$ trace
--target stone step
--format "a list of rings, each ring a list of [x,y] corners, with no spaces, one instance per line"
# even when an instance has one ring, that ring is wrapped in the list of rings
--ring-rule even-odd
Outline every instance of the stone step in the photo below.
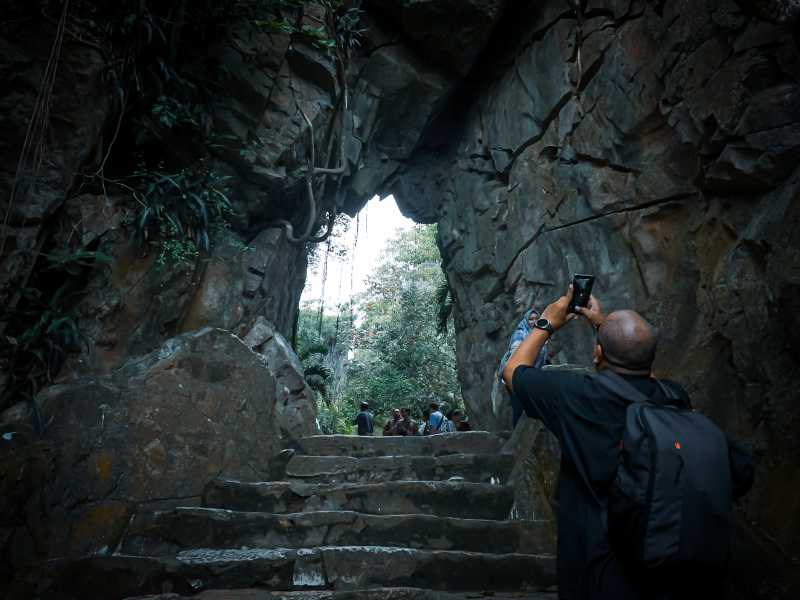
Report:
[[[493,454],[455,454],[440,456],[388,456],[357,458],[349,456],[325,456],[295,455],[288,462],[285,473],[289,480],[325,483],[354,482],[376,482],[406,480],[433,481],[460,478],[467,482],[485,483],[507,482],[513,466],[513,455]]]
[[[434,482],[402,481],[366,484],[306,484],[283,482],[247,483],[229,480],[216,480],[205,487],[203,501],[204,507],[277,514],[313,511],[353,511],[368,514],[432,514],[451,517],[500,520],[507,518],[513,503],[513,486],[462,482]]]
[[[357,458],[371,456],[438,456],[452,454],[492,454],[499,453],[506,440],[490,432],[475,431],[425,436],[396,437],[337,435],[317,435],[298,439],[298,454],[318,456],[348,456]]]
[[[504,521],[448,518],[426,515],[381,516],[342,511],[329,511],[279,515],[250,512],[237,512],[221,509],[187,507],[163,511],[137,514],[126,531],[120,550],[123,554],[158,556],[173,554],[182,549],[199,548],[300,548],[304,547],[366,545],[445,550],[458,550],[493,553],[512,553],[541,554],[555,552],[553,524],[547,521]]]
[[[549,555],[499,554],[423,550],[368,546],[350,546],[307,549],[235,550],[198,549],[181,552],[174,557],[151,558],[124,555],[98,556],[50,561],[40,581],[43,587],[36,597],[64,600],[115,600],[131,596],[172,592],[179,594],[190,594],[212,589],[258,588],[268,590],[296,590],[320,588],[343,590],[382,587],[418,587],[424,589],[453,591],[486,590],[507,591],[544,590],[555,584],[555,558]]]
[[[498,600],[557,600],[557,592],[500,592],[488,591],[450,592],[412,588],[374,588],[376,589],[340,591],[325,590],[278,592],[255,589],[231,590],[211,590],[188,596],[180,596],[173,594],[163,594],[130,598],[125,600],[179,600],[183,599],[200,600],[479,600],[483,599]]]

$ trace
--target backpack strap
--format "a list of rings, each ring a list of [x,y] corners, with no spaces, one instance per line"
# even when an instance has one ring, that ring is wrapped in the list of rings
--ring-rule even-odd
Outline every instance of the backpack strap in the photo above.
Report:
[[[438,431],[440,431],[445,418],[444,414],[442,414],[440,419],[438,423],[434,428]]]
[[[615,393],[621,397],[632,402],[652,402],[652,400],[646,396],[633,386],[619,374],[613,371],[607,369],[598,374],[595,379],[607,389]],[[665,397],[669,400],[681,400],[681,396],[675,391],[673,387],[658,379],[654,379]],[[691,408],[690,404],[684,408]],[[682,403],[686,406],[686,401]]]
[[[673,388],[660,380],[656,380],[665,397],[670,400],[676,400],[680,399],[679,395],[675,392]]]
[[[632,402],[640,402],[638,403],[650,402],[650,399],[638,390],[617,373],[607,369],[598,374],[594,379],[604,387],[623,398]],[[656,380],[663,388],[665,387],[660,381]]]

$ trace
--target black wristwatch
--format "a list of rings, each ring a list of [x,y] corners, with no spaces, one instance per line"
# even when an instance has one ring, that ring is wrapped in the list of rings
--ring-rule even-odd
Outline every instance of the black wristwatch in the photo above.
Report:
[[[549,320],[545,318],[540,318],[534,322],[534,327],[540,329],[547,331],[551,336],[555,331]]]

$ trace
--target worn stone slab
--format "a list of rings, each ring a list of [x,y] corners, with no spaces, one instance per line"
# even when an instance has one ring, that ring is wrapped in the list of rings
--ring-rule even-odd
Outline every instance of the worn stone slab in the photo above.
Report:
[[[545,521],[504,521],[450,518],[427,515],[369,515],[346,511],[329,511],[279,515],[205,508],[187,507],[138,514],[129,526],[120,548],[121,553],[136,555],[170,555],[182,549],[199,548],[299,548],[326,545],[368,545],[430,549],[475,551],[491,553],[555,553],[555,547],[552,541],[552,523]]]
[[[475,431],[427,436],[396,437],[335,435],[321,435],[304,437],[298,440],[298,453],[317,456],[345,456],[356,457],[379,456],[438,456],[450,454],[490,454],[499,453],[505,440],[492,433],[481,431]]]
[[[275,513],[295,513],[311,511],[347,510],[370,514],[433,514],[453,517],[502,520],[508,517],[513,501],[513,486],[460,482],[430,482],[402,481],[367,484],[306,484],[283,482],[269,482],[247,483],[229,480],[217,480],[206,485],[203,501],[205,507],[245,511]]]
[[[183,596],[176,594],[163,594],[130,598],[125,600],[180,600],[185,598],[195,600],[476,600],[489,597],[493,600],[557,600],[557,592],[510,592],[506,593],[489,591],[451,592],[404,587],[402,588],[382,588],[344,591],[326,590],[279,592],[254,589],[232,590],[212,590],[189,596]]]
[[[321,549],[328,585],[338,589],[356,589],[375,585],[394,586],[416,585],[423,588],[453,591],[488,589],[502,591],[543,589],[555,584],[555,557],[547,555],[501,554],[491,554],[445,551],[427,551],[402,548],[368,547],[330,547]]]
[[[224,549],[198,549],[180,552],[173,557],[151,558],[122,555],[53,561],[41,581],[40,597],[64,600],[107,600],[129,596],[163,593],[166,588],[177,594],[190,594],[212,589],[260,588],[267,590],[296,590],[322,588],[346,590],[384,586],[393,587],[419,586],[426,589],[456,591],[493,589],[500,591],[543,590],[555,584],[555,558],[549,555],[491,554],[450,551],[436,551],[369,546],[349,546],[308,549]]]
[[[514,462],[512,456],[502,454],[454,454],[434,457],[406,456],[389,456],[358,458],[346,456],[320,456],[294,455],[286,467],[287,479],[308,482],[333,483],[344,482],[376,482],[406,480],[433,481],[457,478],[470,482],[483,483],[504,483],[508,481]]]

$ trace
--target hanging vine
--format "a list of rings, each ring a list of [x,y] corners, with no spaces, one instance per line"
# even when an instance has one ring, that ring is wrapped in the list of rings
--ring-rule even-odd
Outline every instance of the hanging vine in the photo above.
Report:
[[[326,241],[330,236],[340,209],[341,176],[347,171],[345,136],[347,119],[351,119],[347,75],[349,67],[351,49],[358,46],[360,37],[365,30],[357,28],[360,18],[361,9],[354,7],[337,16],[333,11],[327,11],[326,26],[333,33],[336,40],[335,49],[335,56],[337,67],[337,75],[342,91],[332,119],[338,124],[329,134],[326,156],[322,166],[317,166],[315,140],[313,123],[301,106],[295,89],[290,79],[290,84],[296,107],[306,125],[309,138],[309,157],[304,171],[305,181],[305,190],[308,206],[308,216],[304,230],[299,236],[295,234],[294,225],[286,219],[274,220],[270,225],[284,228],[289,242],[294,244],[319,243]],[[312,237],[319,213],[319,202],[324,198],[329,176],[339,176],[334,205],[329,212],[324,232],[320,236]],[[338,145],[336,166],[329,166],[337,139]],[[316,190],[315,177],[321,177],[320,187]]]
[[[333,349],[337,348],[340,325],[341,313],[341,303],[337,303],[337,313],[334,332],[334,338],[331,347]],[[343,269],[339,268],[339,276],[337,296],[337,302],[340,300],[342,291]]]
[[[354,275],[357,249],[359,236],[360,218],[360,213],[358,213],[356,217],[356,225],[351,254],[350,259],[350,279],[349,302],[349,327],[351,334],[351,338],[349,341],[350,347],[353,347],[355,343],[354,316],[354,312],[353,308],[354,304],[354,296],[353,292],[354,286]]]
[[[45,139],[50,119],[50,112],[54,88],[62,51],[70,0],[65,0],[62,9],[62,13],[57,25],[56,33],[39,91],[20,154],[10,196],[3,221],[3,231],[0,240],[0,257],[4,254],[10,216],[15,203],[24,202],[30,189],[35,183],[45,156]]]
[[[327,245],[323,267],[320,305],[318,315],[318,335],[321,340],[325,301],[325,290],[327,281],[329,260],[332,249],[332,241],[330,238]]]

